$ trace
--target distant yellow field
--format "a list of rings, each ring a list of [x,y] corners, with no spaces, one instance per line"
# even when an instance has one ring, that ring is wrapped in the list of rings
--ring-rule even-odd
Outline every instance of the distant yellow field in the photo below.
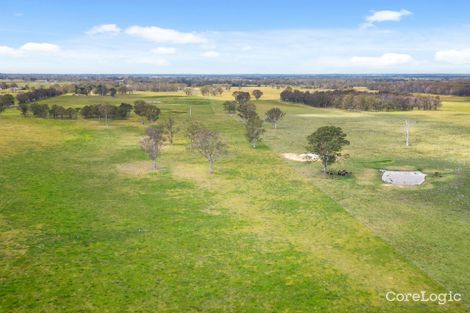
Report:
[[[221,96],[205,96],[208,98],[224,100],[232,100],[234,99],[232,95],[234,91],[238,91],[249,92],[251,95],[254,89],[262,90],[263,94],[260,100],[280,100],[280,93],[286,88],[282,87],[278,88],[274,88],[270,86],[262,86],[258,87],[254,86],[250,86],[248,87],[244,87],[240,88],[236,87],[232,87],[230,90],[225,90]],[[304,88],[300,87],[292,87],[295,89],[300,89],[303,91],[319,91],[323,89]],[[195,95],[200,95],[199,88],[195,88],[196,90]],[[253,95],[252,97],[253,101],[254,99]]]
[[[445,96],[441,96],[440,98],[441,98],[443,106],[442,105],[442,110],[447,111],[455,111],[466,112],[470,112],[470,97]]]

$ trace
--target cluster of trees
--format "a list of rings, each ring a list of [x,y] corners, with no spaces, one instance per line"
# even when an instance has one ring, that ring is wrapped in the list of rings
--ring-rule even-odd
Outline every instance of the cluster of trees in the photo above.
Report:
[[[148,103],[142,100],[136,100],[134,103],[134,111],[137,115],[141,117],[141,123],[144,124],[146,118],[149,122],[153,123],[159,118],[161,111],[157,106]]]
[[[263,94],[262,90],[256,89],[252,91],[251,96],[249,92],[239,91],[234,91],[232,94],[236,102],[241,103],[246,103],[250,101],[252,95],[256,100],[259,100]]]
[[[86,105],[80,109],[80,114],[86,119],[96,118],[100,119],[104,119],[106,123],[111,119],[127,119],[129,116],[132,109],[137,115],[141,117],[141,123],[144,124],[146,119],[149,123],[153,123],[159,118],[161,111],[156,105],[150,104],[142,100],[136,100],[134,105],[126,103],[121,103],[118,107],[117,105],[103,104]]]
[[[220,96],[223,94],[224,90],[225,89],[221,86],[216,86],[208,85],[206,86],[202,86],[200,89],[201,94],[204,96],[210,95],[213,96]]]
[[[318,154],[322,162],[323,174],[327,174],[327,166],[333,163],[341,156],[340,152],[344,146],[350,144],[340,127],[326,126],[318,129],[307,138],[308,143],[307,148],[309,152]],[[213,163],[227,152],[227,147],[221,138],[220,133],[209,129],[196,122],[191,122],[187,130],[186,135],[190,142],[189,149],[203,156],[209,163],[209,173],[213,174]],[[147,128],[145,137],[141,141],[141,146],[153,162],[153,169],[157,170],[157,158],[161,152],[163,146],[166,141],[173,145],[174,136],[179,130],[171,114],[163,124]],[[246,129],[246,136],[254,149],[264,133],[263,122],[256,112],[256,107],[251,103],[244,103],[240,105],[239,116],[244,120]],[[35,117],[61,119],[73,119],[77,117],[78,109],[66,108],[56,105],[50,107],[46,104],[34,103],[30,104],[21,104],[19,107],[24,116],[31,112]],[[123,103],[119,106],[103,105],[86,106],[79,111],[86,119],[88,115],[84,114],[88,108],[95,111],[91,114],[95,117],[106,119],[117,116],[127,116],[132,108],[130,104]],[[272,108],[266,112],[266,120],[276,123],[284,117],[285,113],[278,108]],[[121,115],[117,113],[120,109],[125,113]]]
[[[128,119],[129,115],[133,108],[132,104],[125,103],[121,103],[119,106],[107,104],[99,104],[87,105],[81,108],[80,113],[84,119],[89,119],[93,118],[104,119],[106,122],[110,119]]]
[[[29,103],[34,102],[51,97],[57,96],[62,94],[63,92],[62,90],[55,88],[50,87],[52,88],[39,88],[29,92],[21,93],[17,94],[16,98],[20,104],[23,103]]]
[[[52,105],[50,108],[48,104],[38,103],[21,103],[17,106],[23,116],[28,116],[30,112],[34,117],[44,118],[61,119],[76,119],[77,115],[78,109],[70,108],[66,108],[62,106],[56,105]]]
[[[3,112],[5,109],[10,107],[14,105],[15,103],[14,97],[10,94],[6,94],[4,95],[0,95],[0,112]]]
[[[126,94],[130,91],[126,85],[112,86],[111,87],[102,83],[98,84],[82,84],[74,85],[74,93],[78,95],[88,95],[92,93],[95,95],[103,96],[110,95],[111,97],[115,97],[117,93],[122,94]]]
[[[195,152],[203,156],[209,162],[209,173],[213,175],[213,163],[227,152],[226,145],[222,140],[220,134],[203,126],[199,122],[192,121],[187,128],[186,135],[190,142],[188,147],[190,151]],[[161,152],[166,141],[173,145],[173,136],[180,130],[174,125],[176,125],[172,115],[170,115],[164,124],[150,127],[146,130],[146,134],[142,139],[140,143],[142,149],[146,152],[153,163],[153,169],[157,171],[157,159]]]
[[[137,79],[135,78],[131,80],[127,80],[127,84],[129,85],[132,90],[141,91],[167,92],[175,92],[183,89],[187,86],[185,84],[177,82],[177,80],[173,78],[155,78]]]
[[[276,107],[272,108],[265,113],[265,120],[261,119],[256,110],[256,105],[249,101],[251,96],[248,92],[235,91],[233,94],[235,101],[226,101],[223,105],[225,111],[230,114],[234,114],[238,112],[238,115],[245,125],[246,136],[253,148],[256,148],[257,143],[261,141],[265,130],[263,127],[263,122],[266,121],[272,124],[273,128],[277,128],[278,123],[285,117],[285,113]],[[262,95],[258,95],[259,98]]]
[[[407,94],[383,93],[378,93],[360,92],[352,90],[342,90],[311,92],[308,91],[304,92],[287,87],[280,95],[282,101],[303,103],[310,106],[326,108],[331,107],[352,110],[377,111],[407,111],[415,109],[424,110],[437,110],[441,104],[439,97],[423,96],[416,96]]]
[[[84,107],[75,109],[73,108],[67,108],[57,105],[52,105],[50,108],[48,104],[36,103],[19,103],[18,108],[23,116],[28,116],[30,112],[35,117],[59,119],[77,119],[78,112],[83,118],[88,119],[97,118],[101,120],[102,118],[108,125],[108,121],[114,119],[127,119],[132,111],[142,118],[142,125],[147,120],[153,124],[159,117],[161,112],[158,107],[141,100],[136,100],[134,106],[128,103],[121,103],[120,105],[102,104],[85,105]],[[170,142],[173,142],[173,135],[177,130],[174,126],[174,120],[171,115],[165,125],[166,129],[168,130]],[[0,113],[7,106],[3,106],[0,100]],[[4,103],[11,103],[10,99]]]

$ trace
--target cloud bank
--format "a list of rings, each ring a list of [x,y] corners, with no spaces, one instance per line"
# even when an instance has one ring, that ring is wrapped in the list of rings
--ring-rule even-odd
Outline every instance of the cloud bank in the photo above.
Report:
[[[188,33],[177,31],[177,30],[161,28],[156,26],[149,26],[145,27],[141,26],[131,26],[125,30],[126,34],[148,40],[157,43],[185,44],[196,44],[205,43],[206,39],[203,37],[194,33]]]
[[[301,74],[336,73],[470,73],[470,46],[468,42],[469,25],[452,28],[416,30],[389,29],[385,30],[375,27],[364,28],[298,29],[255,31],[231,31],[187,32],[155,26],[140,26],[121,27],[116,24],[101,24],[92,27],[86,32],[87,36],[77,35],[59,43],[41,42],[27,42],[18,47],[0,44],[0,69],[4,72],[85,73],[252,73],[292,73]],[[367,18],[367,22],[375,24],[385,21],[398,21],[411,13],[406,10],[396,11],[376,11]],[[105,33],[112,36],[91,37]]]
[[[18,48],[14,48],[6,46],[0,46],[0,55],[6,56],[19,57],[26,56],[33,53],[40,54],[53,54],[57,53],[61,50],[59,46],[55,44],[47,43],[43,43],[29,42],[24,44]]]

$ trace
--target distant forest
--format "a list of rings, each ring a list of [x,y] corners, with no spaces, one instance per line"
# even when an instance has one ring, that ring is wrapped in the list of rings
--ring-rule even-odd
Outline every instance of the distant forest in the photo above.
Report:
[[[412,93],[436,94],[462,96],[470,96],[470,76],[460,75],[264,75],[260,74],[256,75],[117,75],[100,75],[92,74],[86,75],[62,74],[0,74],[0,89],[16,87],[16,81],[21,81],[26,85],[16,91],[33,91],[26,86],[32,83],[36,86],[42,83],[46,85],[59,84],[53,88],[67,92],[73,92],[86,95],[90,93],[101,94],[129,93],[135,91],[178,91],[193,87],[200,88],[205,87],[222,88],[226,90],[250,86],[269,86],[279,89],[284,89],[289,86],[300,90],[305,89],[316,89],[347,90],[357,87],[365,87],[369,89],[386,93],[408,95]],[[34,102],[37,95],[30,95]]]
[[[436,110],[441,104],[439,97],[433,96],[416,96],[408,94],[401,94],[386,92],[370,93],[372,92],[360,92],[352,90],[336,90],[330,91],[304,92],[287,87],[280,95],[281,100],[291,102],[302,103],[310,106],[324,108],[337,108],[349,110],[372,111],[409,111],[414,109],[423,110]]]

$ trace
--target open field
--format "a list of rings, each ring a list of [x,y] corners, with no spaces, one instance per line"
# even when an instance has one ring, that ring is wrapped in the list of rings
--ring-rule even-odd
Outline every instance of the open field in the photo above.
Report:
[[[469,170],[470,150],[469,98],[443,97],[443,111],[420,111],[387,113],[381,112],[372,113],[317,109],[301,105],[283,104],[273,101],[260,102],[258,106],[263,111],[273,106],[279,106],[287,112],[286,120],[275,130],[269,130],[265,140],[278,154],[291,152],[303,154],[307,136],[320,126],[333,125],[342,127],[351,142],[344,152],[350,154],[350,159],[335,165],[334,168],[351,170],[354,175],[350,178],[327,179],[320,176],[320,165],[290,162],[299,172],[313,180],[314,184],[395,248],[406,258],[448,289],[462,291],[467,299],[470,292],[469,250],[470,226],[470,174]],[[379,169],[393,169],[420,170],[428,174],[427,181],[423,186],[402,188],[385,185],[380,180]],[[404,141],[404,119],[411,119],[417,122],[412,128],[411,147],[406,147]]]
[[[441,99],[443,103],[443,107],[442,110],[449,111],[457,111],[470,113],[470,97],[466,97],[446,96],[441,96]]]
[[[184,135],[178,134],[175,144],[164,149],[158,173],[146,173],[151,165],[137,144],[145,129],[134,116],[129,121],[113,121],[108,128],[98,121],[60,121],[20,117],[15,109],[9,109],[0,115],[0,182],[2,186],[0,197],[0,312],[62,312],[65,308],[75,311],[258,312],[466,312],[468,307],[458,303],[438,304],[427,302],[387,302],[384,296],[387,291],[412,292],[445,292],[449,286],[456,292],[468,293],[468,267],[461,263],[468,254],[464,246],[468,237],[468,198],[457,200],[454,196],[469,187],[467,178],[453,171],[468,157],[468,116],[463,113],[447,112],[410,112],[418,121],[410,152],[399,149],[402,114],[350,113],[333,110],[323,111],[296,105],[281,105],[289,113],[281,128],[266,134],[268,144],[255,149],[249,148],[238,120],[222,112],[220,101],[198,97],[177,97],[149,94],[105,98],[109,103],[132,102],[137,98],[154,101],[162,108],[164,118],[172,111],[181,127],[188,118],[188,107],[192,106],[193,118],[221,131],[231,153],[215,165],[215,175],[209,176],[206,162],[200,157],[187,152]],[[355,173],[354,179],[328,180],[318,177],[318,166],[291,164],[279,157],[281,151],[303,152],[305,134],[326,123],[343,125],[353,143],[347,148],[352,157],[345,165]],[[421,167],[425,172],[439,170],[444,177],[433,179],[423,188],[404,190],[382,187],[374,169],[380,167]],[[91,97],[59,96],[42,102],[76,107],[97,102]],[[279,103],[273,101],[259,101],[261,111]],[[437,253],[437,247],[458,236],[460,240],[448,243],[447,249]],[[444,144],[445,150],[425,156],[428,151]],[[458,267],[441,272],[443,261]],[[454,189],[445,191],[450,182],[461,183]],[[394,134],[385,139],[385,128]],[[451,207],[446,203],[452,199],[457,202]],[[420,223],[409,226],[411,219]],[[380,152],[372,143],[382,146]]]
[[[38,102],[45,103],[51,106],[55,104],[70,107],[78,108],[82,107],[86,105],[99,104],[107,104],[118,105],[122,103],[128,103],[133,104],[135,100],[144,99],[150,103],[157,105],[161,103],[159,99],[163,97],[176,97],[180,96],[183,97],[183,93],[158,92],[160,93],[152,92],[136,92],[132,94],[120,95],[115,97],[107,96],[103,97],[94,95],[85,96],[81,95],[67,94],[56,97],[45,99]]]

